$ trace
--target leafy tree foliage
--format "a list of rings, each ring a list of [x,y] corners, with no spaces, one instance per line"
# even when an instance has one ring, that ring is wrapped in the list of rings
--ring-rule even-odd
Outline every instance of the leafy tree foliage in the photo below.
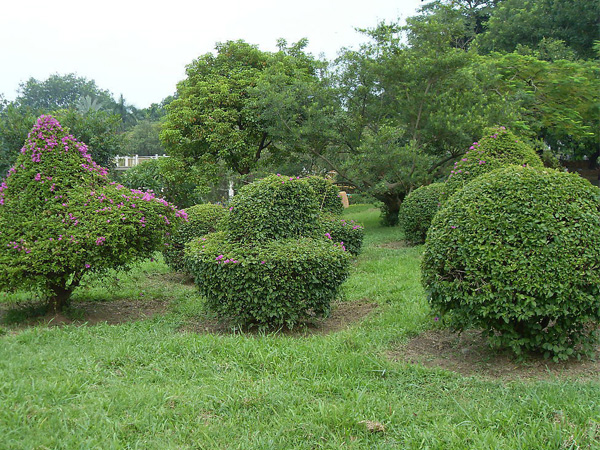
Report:
[[[594,49],[594,42],[600,40],[600,28],[597,21],[600,16],[600,3],[586,0],[503,0],[493,11],[489,20],[486,24],[486,32],[477,37],[477,46],[484,52],[494,51],[511,52],[522,47],[533,49],[546,46],[550,43],[560,42],[574,51],[578,58],[590,59],[596,57]]]
[[[37,112],[48,113],[54,110],[75,107],[82,98],[89,97],[98,101],[106,105],[114,104],[114,100],[109,92],[96,86],[95,81],[80,77],[72,73],[65,75],[53,74],[46,80],[42,81],[32,78],[19,85],[19,94],[16,100],[17,105],[28,108]]]
[[[0,286],[4,289],[38,289],[47,296],[51,308],[57,312],[67,305],[71,294],[87,272],[123,266],[149,255],[160,248],[165,233],[170,232],[180,216],[185,216],[165,201],[143,191],[132,191],[107,179],[107,170],[95,163],[87,152],[87,147],[72,136],[52,116],[41,116],[33,128],[15,164],[10,170],[6,181],[0,185],[0,266]]]
[[[148,120],[143,120],[136,123],[129,131],[125,133],[124,145],[121,154],[130,155],[150,155],[163,154],[165,153],[165,149],[161,142],[159,137],[160,131],[160,124],[157,122],[152,122]]]

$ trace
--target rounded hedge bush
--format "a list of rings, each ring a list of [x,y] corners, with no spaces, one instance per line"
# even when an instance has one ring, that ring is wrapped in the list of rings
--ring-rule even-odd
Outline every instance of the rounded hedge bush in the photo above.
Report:
[[[588,352],[596,343],[597,324],[600,319],[600,190],[576,174],[518,166],[511,166],[479,177],[453,196],[435,216],[428,234],[422,264],[422,281],[435,312],[445,315],[454,328],[479,327],[485,329],[492,345],[508,347],[518,354],[524,351],[541,352],[558,360]]]
[[[433,183],[428,185],[419,187],[410,193],[404,200],[400,207],[399,214],[399,224],[405,235],[405,238],[413,244],[417,245],[425,242],[426,235],[432,220],[440,207],[446,187],[446,183]]]
[[[318,228],[319,205],[314,191],[306,180],[298,177],[287,177],[279,175],[273,175],[242,187],[230,202],[231,212],[225,226],[229,240],[244,242],[265,242],[270,240],[309,236]]]
[[[340,286],[347,276],[350,256],[340,245],[336,245],[325,239],[299,238],[275,240],[256,246],[229,241],[225,232],[216,232],[192,241],[186,246],[185,257],[187,270],[193,275],[200,292],[206,299],[208,308],[221,317],[230,319],[240,326],[277,327],[286,326],[291,327],[309,318],[323,316],[329,313],[331,301],[336,297]]]
[[[225,206],[218,204],[198,204],[185,209],[188,220],[180,224],[174,232],[169,237],[166,241],[163,253],[166,262],[173,270],[180,271],[184,270],[184,245],[195,238],[199,238],[206,234],[222,230],[224,226],[224,222],[229,212]]]
[[[336,215],[342,214],[344,209],[339,192],[339,190],[331,181],[319,176],[311,176],[304,178],[314,190],[318,203],[320,212],[329,213]]]
[[[107,170],[97,165],[88,153],[86,145],[76,140],[52,116],[41,116],[29,134],[14,167],[10,169],[5,181],[0,186],[0,249],[0,289],[14,289],[39,290],[48,297],[49,306],[56,311],[63,309],[68,303],[71,294],[86,273],[125,266],[136,260],[150,256],[155,250],[160,250],[165,237],[185,213],[150,193],[128,189],[108,179]]]
[[[323,236],[335,243],[343,246],[343,248],[351,254],[355,256],[360,253],[364,236],[364,227],[360,224],[352,220],[345,219],[331,215],[323,215],[320,220]]]
[[[454,193],[464,187],[468,182],[485,173],[511,165],[524,165],[532,167],[543,168],[543,162],[532,147],[523,142],[511,132],[504,127],[486,129],[482,138],[471,146],[460,161],[456,162],[446,182],[445,198],[449,198]]]

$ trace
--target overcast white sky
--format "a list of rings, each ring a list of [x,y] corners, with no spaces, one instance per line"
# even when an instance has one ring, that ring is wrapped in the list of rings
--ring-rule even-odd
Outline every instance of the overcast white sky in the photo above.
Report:
[[[10,100],[14,99],[19,83],[33,77],[41,81],[54,73],[64,74],[73,73],[96,81],[98,87],[111,91],[116,99],[122,93],[128,102],[141,109],[174,93],[178,82],[185,77],[185,66],[200,55],[213,51],[215,42],[242,39],[267,51],[276,50],[276,40],[281,37],[292,43],[304,37],[309,39],[308,51],[316,56],[323,53],[327,59],[333,59],[342,47],[355,47],[366,38],[354,31],[355,27],[372,27],[382,20],[391,21],[412,16],[423,3],[419,0],[302,0],[298,1],[266,0],[220,0],[208,2],[196,0],[170,0],[158,2],[151,0],[106,0],[99,2],[80,0],[10,0],[3,3],[0,15],[0,93]]]

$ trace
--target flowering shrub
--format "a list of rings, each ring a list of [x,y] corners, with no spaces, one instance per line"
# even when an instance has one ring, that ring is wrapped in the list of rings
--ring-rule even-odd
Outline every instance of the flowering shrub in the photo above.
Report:
[[[524,165],[532,167],[543,168],[543,163],[532,147],[526,144],[504,127],[486,129],[484,137],[470,147],[461,160],[456,162],[446,182],[445,199],[449,198],[455,192],[465,186],[468,182],[485,173],[510,165]]]
[[[227,216],[229,211],[225,206],[217,204],[201,204],[190,207],[185,210],[188,219],[187,222],[182,222],[166,241],[163,253],[166,263],[173,269],[177,271],[184,271],[184,248],[185,244],[195,238],[197,238],[209,233],[222,230],[224,221]]]
[[[335,243],[340,245],[352,255],[356,256],[360,253],[364,236],[364,227],[360,224],[352,220],[345,219],[331,215],[323,215],[321,219],[322,229],[323,236]]]
[[[273,175],[242,187],[230,203],[231,213],[226,223],[226,228],[229,239],[242,242],[263,242],[268,240],[306,236],[315,230],[317,223],[319,207],[314,191],[305,179],[277,175]]]
[[[337,294],[339,287],[347,276],[350,256],[338,245],[334,245],[330,241],[307,238],[273,240],[257,247],[228,240],[224,232],[216,232],[192,241],[186,247],[186,268],[194,275],[201,294],[205,296],[209,308],[221,317],[231,318],[239,325],[247,326],[255,325],[261,328],[286,326],[291,327],[308,318],[327,315],[330,309],[330,302]]]
[[[325,315],[341,284],[347,276],[349,255],[343,242],[334,238],[320,221],[318,201],[314,191],[305,179],[273,175],[243,187],[232,201],[224,232],[210,234],[189,243],[185,251],[185,268],[193,275],[200,290],[206,298],[208,307],[220,316],[229,318],[241,325],[265,327],[286,325],[290,327],[308,317]]]
[[[479,327],[485,329],[492,345],[510,347],[516,354],[526,351],[537,351],[560,360],[587,351],[597,344],[594,334],[600,319],[600,190],[578,175],[520,166],[512,166],[484,175],[470,183],[447,202],[435,216],[428,234],[422,264],[422,280],[434,311],[444,316],[454,328]]]
[[[313,189],[316,195],[319,206],[319,210],[322,212],[338,215],[342,214],[344,208],[339,193],[339,189],[330,181],[322,177],[316,176],[310,176],[305,178],[305,179]]]
[[[421,244],[425,242],[426,235],[432,220],[441,205],[442,198],[446,188],[446,183],[433,183],[433,184],[422,186],[411,192],[404,200],[400,207],[399,216],[399,224],[403,231],[407,240],[416,245]]]
[[[85,273],[126,265],[134,260],[146,257],[162,245],[163,238],[185,214],[166,202],[149,193],[129,189],[108,180],[106,169],[97,165],[88,154],[86,146],[67,133],[52,116],[41,116],[29,134],[15,165],[10,169],[5,182],[0,187],[0,247],[4,249],[0,254],[0,289],[39,288],[48,296],[50,306],[57,311],[67,305],[70,295]]]

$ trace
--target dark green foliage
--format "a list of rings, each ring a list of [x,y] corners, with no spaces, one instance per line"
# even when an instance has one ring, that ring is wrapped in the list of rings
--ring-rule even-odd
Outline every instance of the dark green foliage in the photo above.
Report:
[[[225,206],[218,204],[201,204],[185,209],[189,221],[180,224],[167,240],[163,253],[166,263],[173,269],[177,271],[184,271],[183,253],[185,244],[194,239],[201,237],[206,234],[222,230],[224,221],[228,214],[228,210]]]
[[[445,198],[449,197],[458,190],[465,186],[468,182],[485,173],[510,165],[526,165],[539,168],[543,167],[542,161],[532,148],[504,127],[486,129],[482,138],[471,146],[460,161],[456,162],[446,182]]]
[[[230,203],[231,213],[226,225],[229,239],[233,241],[248,242],[264,242],[269,240],[299,237],[311,235],[317,227],[319,205],[313,190],[305,179],[277,175],[273,175],[242,187]]]
[[[86,272],[124,266],[136,260],[147,257],[161,247],[165,233],[169,232],[179,216],[186,216],[165,201],[145,192],[131,190],[108,180],[106,170],[95,163],[87,152],[87,147],[66,132],[52,116],[41,116],[32,130],[14,166],[10,169],[5,182],[0,185],[0,257],[0,289],[38,289],[48,296],[50,306],[56,310],[62,309]]]
[[[324,236],[335,243],[339,243],[351,254],[355,256],[360,253],[364,236],[364,227],[360,224],[352,220],[348,220],[331,215],[325,215],[320,219]]]
[[[273,175],[243,187],[232,201],[224,232],[210,234],[188,244],[185,251],[185,269],[195,277],[201,293],[206,297],[208,307],[220,316],[229,318],[241,325],[265,327],[292,326],[310,317],[327,315],[332,300],[336,297],[339,287],[346,277],[350,257],[341,241],[341,237],[355,238],[351,245],[357,252],[360,244],[358,237],[363,229],[345,232],[332,222],[331,229],[339,233],[340,241],[333,240],[319,219],[319,206],[315,192],[305,179]]]
[[[431,223],[441,204],[442,198],[446,188],[445,183],[434,183],[429,185],[423,186],[411,192],[405,199],[400,208],[399,217],[399,224],[403,231],[407,240],[416,245],[421,244],[425,242],[426,235]]]
[[[231,318],[236,324],[244,326],[256,325],[260,328],[285,326],[290,327],[309,318],[327,315],[330,309],[330,302],[336,296],[339,287],[348,275],[349,255],[338,245],[333,245],[329,240],[318,240],[307,238],[274,240],[255,247],[228,240],[224,232],[210,234],[191,242],[186,249],[186,268],[194,275],[201,294],[206,297],[208,307],[222,317]]]
[[[311,176],[304,178],[314,190],[319,204],[319,208],[321,212],[327,212],[338,215],[343,213],[343,205],[339,194],[339,190],[331,181],[319,176]]]
[[[587,352],[597,344],[594,335],[600,315],[600,190],[577,175],[552,170],[517,166],[511,166],[479,177],[453,196],[436,215],[428,234],[422,266],[422,280],[434,311],[445,315],[452,326],[460,330],[470,327],[480,327],[486,331],[492,344],[511,348],[517,354],[526,351],[542,352],[546,356],[561,359]]]

